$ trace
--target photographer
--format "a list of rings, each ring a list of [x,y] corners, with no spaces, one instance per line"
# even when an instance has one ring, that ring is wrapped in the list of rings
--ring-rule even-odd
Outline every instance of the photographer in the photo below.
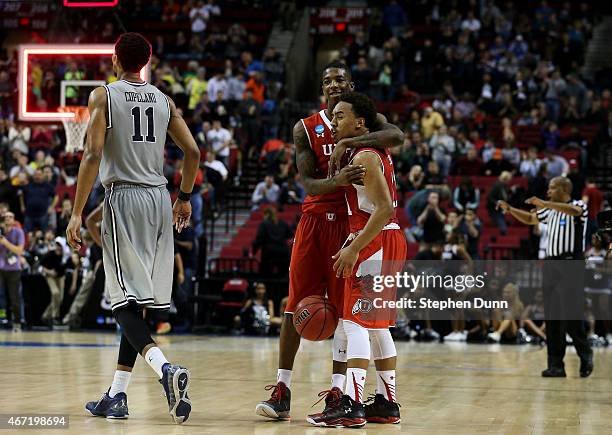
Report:
[[[5,287],[8,291],[8,296],[11,302],[10,309],[12,315],[13,331],[18,333],[21,329],[21,317],[22,307],[20,291],[21,273],[21,257],[24,252],[25,236],[23,231],[15,220],[15,215],[9,211],[0,216],[0,228],[1,232],[0,239],[0,311],[5,307]]]

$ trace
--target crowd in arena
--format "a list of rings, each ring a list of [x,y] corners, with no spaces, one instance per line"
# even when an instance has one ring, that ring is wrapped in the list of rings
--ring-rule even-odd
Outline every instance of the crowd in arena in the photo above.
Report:
[[[372,96],[389,120],[406,132],[403,145],[392,150],[401,201],[401,222],[411,245],[419,247],[417,257],[479,259],[484,253],[483,235],[488,231],[504,237],[513,224],[494,207],[500,198],[519,205],[529,196],[545,197],[548,179],[564,174],[573,181],[573,197],[587,200],[589,207],[588,243],[596,229],[596,213],[604,207],[603,193],[585,174],[599,146],[612,139],[612,92],[581,76],[585,51],[598,19],[588,2],[540,3],[523,11],[511,2],[484,1],[454,2],[401,2],[391,0],[380,10],[374,8],[369,31],[350,36],[338,55],[349,67],[356,90]],[[251,159],[265,165],[267,175],[252,193],[252,210],[301,203],[306,194],[294,167],[288,127],[283,129],[285,93],[285,65],[279,53],[257,34],[236,23],[222,31],[215,21],[224,11],[224,2],[199,1],[135,3],[121,13],[124,19],[146,16],[149,20],[175,24],[180,31],[152,36],[151,83],[173,98],[195,136],[203,156],[192,201],[193,221],[190,229],[176,236],[177,254],[175,303],[180,323],[188,324],[192,279],[198,271],[198,245],[204,232],[204,218],[221,213],[230,183],[240,183],[240,163]],[[14,233],[12,244],[23,248],[0,247],[1,252],[12,252],[22,267],[3,259],[0,270],[43,275],[53,297],[42,319],[50,325],[68,324],[78,326],[78,317],[60,311],[63,294],[75,295],[99,269],[99,255],[94,236],[80,258],[70,252],[63,237],[70,214],[80,154],[65,152],[65,134],[54,126],[25,124],[16,120],[16,54],[5,51],[0,58],[0,203],[5,235]],[[49,68],[43,63],[31,69],[29,102],[41,110],[57,106],[57,87],[60,80],[87,79],[116,80],[109,61],[94,64],[73,62]],[[87,26],[100,26],[89,19],[79,19],[73,42],[112,43],[122,31],[109,21],[94,33]],[[511,325],[499,318],[479,331],[495,326],[494,336],[482,336],[496,342],[510,331],[522,342],[538,342],[543,335],[535,324]],[[274,234],[275,254],[288,264],[291,225],[269,216],[266,234]],[[168,142],[165,170],[171,192],[177,190],[182,166],[180,149]],[[428,323],[419,323],[419,336],[407,318],[397,334],[407,337],[437,338],[440,334]],[[263,306],[275,326],[274,307],[266,310],[265,287],[257,286],[257,293],[244,306],[251,319],[254,305]],[[23,309],[18,303],[7,309],[0,293],[0,318],[14,317]],[[103,188],[98,184],[86,210],[93,213],[103,198]],[[464,325],[456,321],[447,340],[465,340]],[[72,104],[85,104],[87,95],[69,88],[66,96]],[[537,259],[542,228],[536,226],[529,255]],[[514,283],[499,283],[500,290],[515,298],[517,292]],[[160,333],[171,329],[166,318],[155,322]],[[483,176],[496,177],[485,187],[474,181]],[[525,308],[531,314],[540,312],[536,301]],[[14,303],[20,293],[12,288],[6,294]]]

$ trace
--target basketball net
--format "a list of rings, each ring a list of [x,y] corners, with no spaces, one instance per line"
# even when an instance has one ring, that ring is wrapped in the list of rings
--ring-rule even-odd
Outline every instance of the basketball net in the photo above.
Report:
[[[74,113],[75,116],[70,118],[62,118],[62,122],[66,136],[66,152],[75,152],[84,148],[84,143],[89,117],[89,112],[87,107],[83,106],[61,106],[57,111],[64,113]]]

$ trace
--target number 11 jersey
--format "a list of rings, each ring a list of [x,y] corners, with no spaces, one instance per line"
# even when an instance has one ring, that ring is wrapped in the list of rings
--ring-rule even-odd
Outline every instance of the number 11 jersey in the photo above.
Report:
[[[150,186],[161,186],[168,183],[163,173],[164,151],[167,131],[170,119],[170,106],[168,98],[156,87],[146,82],[141,83],[119,80],[104,86],[107,98],[105,143],[100,168],[100,179],[105,188],[115,182],[136,184]]]

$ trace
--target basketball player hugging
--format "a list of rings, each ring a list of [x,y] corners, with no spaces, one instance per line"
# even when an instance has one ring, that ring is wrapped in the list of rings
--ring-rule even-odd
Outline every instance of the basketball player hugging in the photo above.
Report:
[[[344,189],[348,208],[350,235],[342,248],[333,257],[336,276],[345,278],[344,298],[341,310],[342,325],[348,341],[346,383],[345,393],[335,407],[308,418],[309,423],[319,426],[341,426],[360,427],[367,422],[400,423],[399,405],[395,402],[395,388],[396,350],[389,328],[395,324],[395,311],[385,308],[388,304],[373,303],[374,297],[386,301],[395,299],[395,288],[388,288],[379,293],[373,293],[366,283],[377,275],[394,274],[402,270],[407,252],[406,240],[398,224],[395,212],[397,197],[393,163],[387,149],[364,147],[352,149],[348,164],[364,166],[366,171],[362,184],[351,184]],[[365,134],[376,124],[377,111],[373,103],[365,94],[351,92],[342,95],[339,103],[335,106],[331,123],[335,142]],[[377,373],[377,388],[373,403],[367,406],[363,405],[366,372],[371,356],[374,357]]]

